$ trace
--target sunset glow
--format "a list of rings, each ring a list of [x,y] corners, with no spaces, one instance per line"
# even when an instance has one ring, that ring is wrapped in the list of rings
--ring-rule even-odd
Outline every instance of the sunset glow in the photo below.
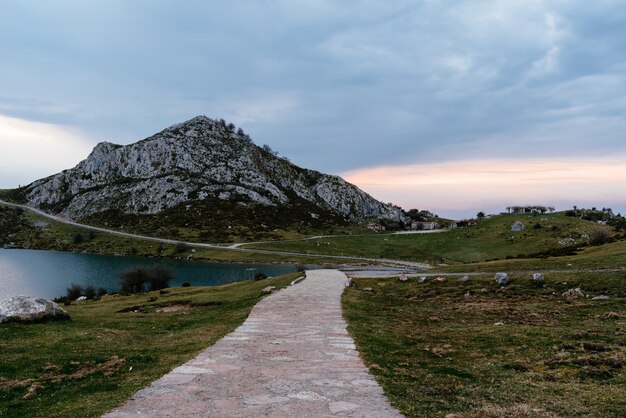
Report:
[[[504,206],[514,204],[544,204],[563,209],[575,204],[591,206],[611,206],[615,210],[622,210],[626,205],[624,186],[626,182],[626,161],[618,159],[597,159],[588,161],[563,159],[554,161],[542,160],[474,160],[440,163],[377,167],[343,173],[345,178],[380,199],[394,202],[405,208],[429,209],[450,217],[470,216],[478,209],[493,211],[504,211]]]

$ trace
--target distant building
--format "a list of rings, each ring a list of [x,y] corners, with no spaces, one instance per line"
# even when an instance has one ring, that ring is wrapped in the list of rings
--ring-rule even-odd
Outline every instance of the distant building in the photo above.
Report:
[[[433,230],[438,229],[439,225],[438,223],[434,221],[424,222],[415,221],[411,223],[411,229],[414,230]]]
[[[382,225],[377,223],[369,223],[365,226],[369,229],[378,232],[383,231],[385,230],[385,226]]]
[[[465,219],[463,220],[453,221],[451,225],[451,228],[465,228],[476,225],[477,221],[474,219]]]

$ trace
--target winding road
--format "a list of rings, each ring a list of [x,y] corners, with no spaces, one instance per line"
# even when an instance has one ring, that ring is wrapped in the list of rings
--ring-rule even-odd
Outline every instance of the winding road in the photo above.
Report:
[[[48,213],[34,207],[12,203],[0,200],[0,204],[9,206],[22,208],[49,219],[58,222],[89,230],[102,232],[119,236],[146,240],[175,245],[180,243],[193,247],[261,254],[306,257],[369,262],[381,264],[389,264],[410,269],[422,270],[430,268],[430,265],[423,263],[412,262],[401,260],[358,257],[304,253],[280,251],[242,248],[241,245],[250,243],[241,243],[225,246],[216,244],[189,242],[148,236],[129,233],[78,223],[62,217]],[[313,238],[320,238],[320,236]]]

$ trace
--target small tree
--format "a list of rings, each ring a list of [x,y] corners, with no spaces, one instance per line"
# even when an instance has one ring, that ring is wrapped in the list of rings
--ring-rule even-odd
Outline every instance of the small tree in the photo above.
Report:
[[[83,294],[83,290],[82,286],[78,284],[72,283],[66,290],[66,297],[68,301],[73,301],[75,300]]]
[[[96,296],[96,289],[91,285],[86,285],[83,290],[83,295],[89,299],[94,299]]]
[[[75,233],[73,237],[73,243],[75,244],[79,244],[83,242],[84,241],[84,237],[83,236],[81,233]]]
[[[477,214],[477,218],[480,220],[486,217],[485,213],[483,211],[479,211]]]
[[[134,268],[122,272],[120,282],[121,293],[140,293],[144,291],[144,286],[147,280],[147,274],[144,268]]]
[[[149,290],[151,291],[163,289],[168,287],[171,280],[175,278],[171,270],[164,266],[155,266],[150,269],[147,276],[148,280]]]

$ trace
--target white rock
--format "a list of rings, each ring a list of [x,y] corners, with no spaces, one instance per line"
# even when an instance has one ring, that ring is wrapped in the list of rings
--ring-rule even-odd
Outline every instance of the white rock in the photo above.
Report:
[[[543,282],[545,279],[544,275],[540,273],[533,273],[532,276],[532,280],[536,282]]]
[[[64,319],[69,318],[69,314],[56,303],[52,301],[42,298],[38,298],[26,296],[16,296],[0,302],[0,322],[12,320],[17,321],[34,321],[53,318]]]
[[[525,225],[520,221],[518,220],[517,219],[511,227],[511,231],[516,232],[518,232],[524,229],[525,229]]]
[[[501,285],[499,286],[504,286],[508,285],[509,281],[509,278],[507,273],[502,272],[498,272],[495,276],[495,280],[496,284]]]

